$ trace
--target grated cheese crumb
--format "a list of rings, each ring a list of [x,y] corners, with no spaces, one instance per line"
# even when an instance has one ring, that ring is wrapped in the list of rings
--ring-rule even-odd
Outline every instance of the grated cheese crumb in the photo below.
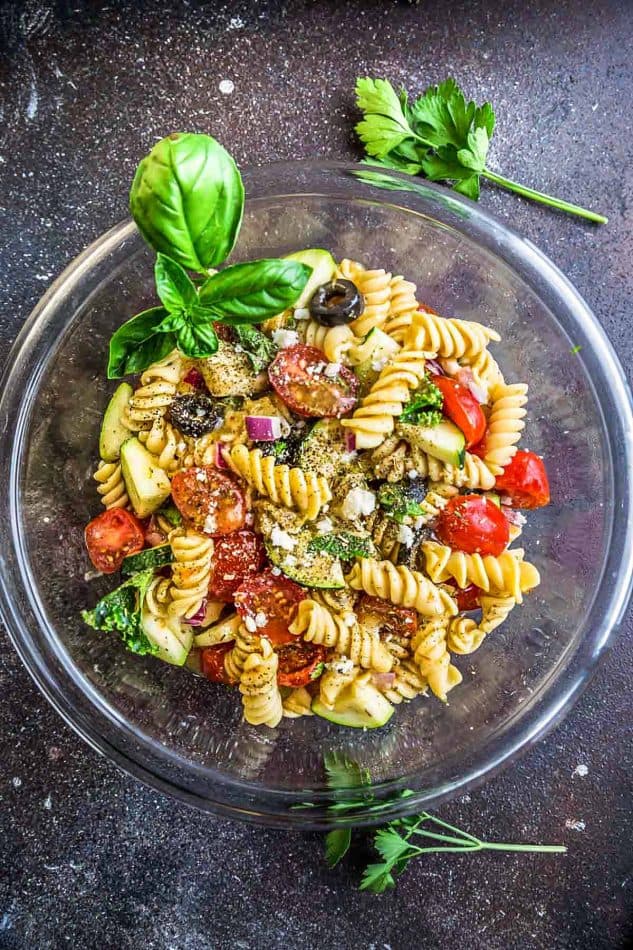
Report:
[[[326,534],[332,531],[333,527],[333,523],[330,518],[326,517],[316,523],[316,528],[318,532],[322,534]]]
[[[415,538],[414,534],[411,528],[404,524],[399,525],[398,537],[398,541],[408,548],[412,546]]]
[[[342,505],[342,514],[345,519],[352,520],[363,515],[369,515],[375,510],[376,504],[375,496],[372,492],[365,489],[355,488],[349,491]]]
[[[254,633],[257,631],[257,626],[256,621],[251,615],[247,615],[244,620],[245,627],[249,632]]]
[[[409,479],[414,480],[418,478],[418,472],[417,470],[413,468],[413,469],[409,470],[408,475]]]
[[[291,537],[287,532],[275,525],[271,531],[270,540],[274,547],[278,547],[286,551],[292,551],[296,545],[296,540]]]
[[[296,345],[299,340],[298,332],[291,330],[287,330],[282,328],[274,331],[272,334],[272,339],[275,345],[281,349]]]
[[[341,363],[333,362],[328,363],[323,372],[324,376],[332,379],[336,378],[339,374],[341,370]]]
[[[371,365],[371,369],[377,372],[381,372],[386,366],[388,361],[386,357],[372,361]]]
[[[217,526],[216,522],[215,513],[209,513],[205,519],[204,528],[204,532],[211,534],[215,531]]]
[[[255,616],[255,621],[256,627],[260,628],[266,626],[267,622],[267,618],[266,614],[262,611],[258,611]]]
[[[352,660],[344,656],[340,656],[326,665],[327,669],[331,670],[340,674],[346,675],[352,672],[354,668],[354,664]]]
[[[299,308],[294,311],[294,316],[295,320],[302,321],[310,319],[310,310],[307,308]]]

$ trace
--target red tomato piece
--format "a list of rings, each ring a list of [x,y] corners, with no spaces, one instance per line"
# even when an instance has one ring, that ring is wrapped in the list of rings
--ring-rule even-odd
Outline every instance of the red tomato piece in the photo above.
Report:
[[[233,599],[238,612],[245,622],[248,618],[257,625],[257,632],[271,640],[273,644],[278,645],[290,642],[295,638],[288,630],[298,603],[306,598],[305,592],[299,585],[281,575],[277,576],[266,570],[263,574],[247,577],[235,592]]]
[[[200,657],[202,674],[211,681],[231,685],[233,681],[229,679],[226,673],[224,663],[225,656],[233,647],[233,642],[229,642],[210,647],[202,648]]]
[[[114,508],[107,510],[89,522],[85,530],[85,541],[90,558],[96,569],[104,573],[113,573],[119,569],[125,556],[142,551],[145,542],[143,526],[137,517],[126,510]]]
[[[485,459],[486,451],[486,447],[487,427],[483,437],[475,444],[469,447],[469,452],[477,456],[482,459]]]
[[[503,552],[509,541],[509,528],[507,520],[501,511],[493,502],[481,495],[470,494],[451,498],[436,520],[435,531],[440,541],[452,548],[466,553],[497,556]]]
[[[506,467],[501,475],[497,477],[495,488],[512,498],[512,505],[517,508],[532,509],[547,505],[550,501],[550,488],[546,469],[543,460],[533,452],[520,450]]]
[[[474,584],[470,584],[465,589],[460,589],[454,580],[450,579],[447,583],[454,587],[455,591],[452,595],[455,600],[460,611],[471,611],[480,608],[480,597],[482,590]]]
[[[415,610],[396,606],[380,598],[363,594],[356,609],[358,621],[365,628],[376,632],[383,638],[389,635],[412,637],[418,629],[418,615]]]
[[[172,479],[172,494],[174,502],[185,520],[193,527],[211,537],[227,535],[244,527],[246,515],[246,505],[244,494],[230,477],[221,473],[213,466],[194,467],[177,472]]]
[[[271,384],[283,401],[296,413],[305,417],[340,418],[356,407],[360,381],[348,367],[340,366],[334,375],[329,375],[330,364],[322,351],[315,347],[298,344],[281,350],[269,366],[268,373]]]
[[[444,397],[443,412],[464,434],[467,448],[481,440],[486,430],[486,418],[477,400],[469,389],[447,376],[434,376],[433,381]]]
[[[250,530],[243,530],[227,535],[216,540],[213,555],[211,580],[209,586],[209,597],[227,602],[231,601],[234,593],[248,575],[255,573],[264,565],[264,549],[260,537]]]
[[[277,680],[280,686],[296,688],[305,686],[318,677],[322,671],[318,668],[324,663],[326,656],[326,651],[324,647],[305,642],[295,637],[293,641],[279,646],[276,650],[279,661]]]

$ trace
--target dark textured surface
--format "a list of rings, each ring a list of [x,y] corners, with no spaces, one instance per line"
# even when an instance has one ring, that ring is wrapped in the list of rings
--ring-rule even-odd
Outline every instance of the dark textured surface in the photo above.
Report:
[[[30,309],[52,278],[89,242],[124,215],[128,183],[136,161],[155,139],[177,127],[212,131],[245,163],[314,155],[353,158],[352,83],[358,73],[384,74],[416,91],[452,71],[475,98],[489,97],[496,106],[499,125],[491,167],[608,213],[611,223],[600,230],[484,187],[483,204],[531,239],[558,263],[593,306],[627,367],[633,353],[630,324],[633,266],[630,153],[633,11],[630,2],[444,3],[261,3],[257,4],[24,2],[0,2],[0,268],[3,306],[0,311],[0,354],[3,358]],[[280,834],[206,818],[136,784],[88,749],[59,719],[37,692],[5,638],[0,659],[0,947],[196,948],[409,948],[459,945],[469,948],[623,947],[632,934],[633,858],[631,843],[631,700],[632,628],[630,615],[620,638],[581,702],[559,728],[516,765],[475,793],[442,809],[445,818],[488,837],[565,842],[567,857],[489,856],[430,858],[409,871],[395,893],[379,898],[355,892],[360,853],[333,874],[325,869],[318,837]],[[230,78],[233,93],[221,95],[219,82]]]

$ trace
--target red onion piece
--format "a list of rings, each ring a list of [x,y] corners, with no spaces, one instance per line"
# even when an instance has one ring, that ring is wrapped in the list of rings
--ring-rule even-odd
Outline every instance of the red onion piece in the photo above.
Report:
[[[224,469],[228,469],[229,467],[223,455],[223,451],[225,447],[222,442],[215,442],[215,456],[214,463],[217,468]]]
[[[207,606],[207,602],[205,598],[202,603],[200,607],[193,616],[186,618],[185,622],[191,626],[200,626],[204,621],[206,616]]]
[[[425,364],[425,368],[433,375],[445,375],[444,371],[438,361],[434,359],[427,359]]]
[[[511,508],[505,507],[502,509],[507,521],[512,524],[520,527],[524,525],[527,520],[521,512]]]
[[[372,672],[372,681],[375,686],[380,689],[388,689],[392,687],[395,681],[395,672],[388,672],[382,673]]]
[[[278,416],[246,416],[245,422],[248,435],[251,440],[256,441],[275,441],[282,437],[283,425],[284,420]]]
[[[356,438],[355,433],[346,429],[344,437],[345,441],[345,447],[347,452],[356,452]]]
[[[488,393],[485,388],[476,383],[472,370],[468,367],[461,367],[455,378],[458,383],[468,388],[471,393],[478,402],[480,404],[486,403],[488,399]]]

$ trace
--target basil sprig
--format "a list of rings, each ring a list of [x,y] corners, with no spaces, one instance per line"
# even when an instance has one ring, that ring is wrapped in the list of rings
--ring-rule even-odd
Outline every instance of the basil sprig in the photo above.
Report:
[[[108,378],[116,378],[145,370],[150,364],[165,357],[175,347],[191,358],[211,357],[219,348],[214,323],[221,322],[230,325],[259,323],[287,309],[298,299],[311,273],[311,267],[292,259],[264,259],[228,266],[224,270],[209,274],[209,269],[223,262],[234,246],[242,220],[244,191],[240,174],[231,156],[211,136],[178,132],[159,142],[137,167],[130,195],[130,210],[145,240],[158,253],[155,268],[156,291],[163,306],[153,307],[130,319],[115,332],[110,343]],[[193,281],[186,270],[205,275],[205,279]]]

